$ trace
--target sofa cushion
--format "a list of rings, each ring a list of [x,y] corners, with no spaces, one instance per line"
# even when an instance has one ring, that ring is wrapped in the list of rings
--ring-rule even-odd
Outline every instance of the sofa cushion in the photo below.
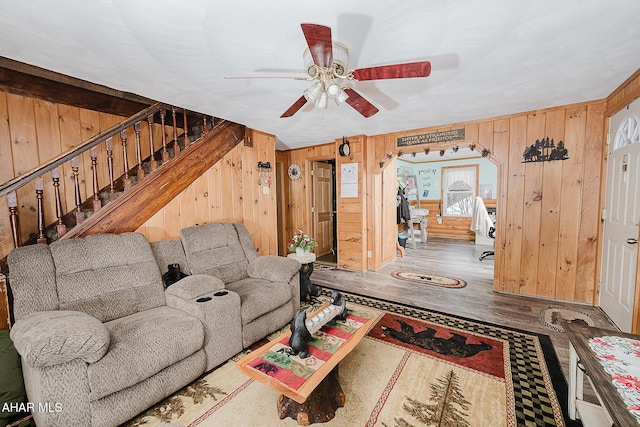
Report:
[[[250,277],[257,278],[261,278],[269,281],[280,282],[289,282],[294,275],[300,271],[301,265],[297,260],[273,255],[267,255],[258,257],[249,263],[247,270]]]
[[[252,278],[247,278],[236,282],[227,284],[225,288],[240,295],[241,305],[241,319],[243,325],[247,324],[259,317],[277,308],[290,301],[293,296],[292,288],[289,284],[278,282],[270,282],[262,279]]]
[[[10,284],[13,295],[13,312],[16,321],[28,314],[39,311],[58,310],[59,306],[55,277],[55,267],[48,244],[37,244],[35,245],[27,245],[16,248],[8,255],[7,260],[10,271]]]
[[[243,279],[248,277],[247,270],[248,261],[234,224],[228,223],[210,223],[184,228],[180,232],[182,242],[190,269],[192,274],[207,274],[220,278],[225,284]]]
[[[151,242],[150,244],[162,275],[168,271],[168,265],[173,264],[179,264],[182,272],[187,274],[191,274],[188,265],[182,244],[181,239],[173,239],[169,240],[163,240],[155,242]]]
[[[11,330],[11,337],[25,362],[30,366],[39,367],[51,366],[68,362],[75,359],[80,359],[88,363],[96,362],[106,353],[110,343],[110,334],[102,322],[82,312],[72,311],[40,311],[26,316],[16,322]]]
[[[92,235],[84,238],[63,240],[52,243],[50,247],[56,270],[56,280],[60,309],[65,310],[82,311],[104,322],[166,304],[161,275],[151,248],[144,235],[137,233],[124,233],[119,235],[113,234]]]
[[[137,313],[105,323],[111,338],[111,344],[108,351],[103,358],[88,366],[88,376],[90,388],[90,399],[93,401],[143,381],[171,365],[189,356],[202,348],[204,341],[204,327],[198,319],[180,310],[164,306]]]

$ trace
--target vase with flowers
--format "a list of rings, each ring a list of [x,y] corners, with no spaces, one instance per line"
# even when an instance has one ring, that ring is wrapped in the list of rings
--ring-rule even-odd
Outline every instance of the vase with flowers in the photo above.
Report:
[[[298,254],[310,253],[309,252],[317,247],[317,244],[314,239],[303,232],[302,230],[298,229],[289,243],[288,248],[290,252],[295,252]]]

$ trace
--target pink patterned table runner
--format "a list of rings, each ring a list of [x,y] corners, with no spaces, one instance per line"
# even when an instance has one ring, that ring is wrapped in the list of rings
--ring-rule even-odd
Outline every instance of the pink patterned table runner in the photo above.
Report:
[[[591,349],[597,356],[604,369],[612,378],[612,382],[621,396],[626,405],[628,410],[633,414],[640,424],[640,341],[627,338],[612,336],[602,336],[604,337],[593,338],[589,340],[589,345]]]

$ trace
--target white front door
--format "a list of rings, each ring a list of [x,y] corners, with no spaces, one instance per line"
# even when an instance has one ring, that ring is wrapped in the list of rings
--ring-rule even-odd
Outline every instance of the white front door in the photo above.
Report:
[[[625,109],[612,116],[610,128],[611,135],[607,171],[605,214],[603,241],[600,306],[622,331],[631,333],[635,295],[640,215],[640,100],[637,100]]]

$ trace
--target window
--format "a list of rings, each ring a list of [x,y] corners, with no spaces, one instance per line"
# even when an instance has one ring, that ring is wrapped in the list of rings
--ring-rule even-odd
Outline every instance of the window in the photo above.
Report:
[[[452,167],[442,167],[442,193],[445,216],[459,216],[468,217],[472,216],[474,203],[477,192],[477,183],[478,165],[470,165],[472,166]]]

